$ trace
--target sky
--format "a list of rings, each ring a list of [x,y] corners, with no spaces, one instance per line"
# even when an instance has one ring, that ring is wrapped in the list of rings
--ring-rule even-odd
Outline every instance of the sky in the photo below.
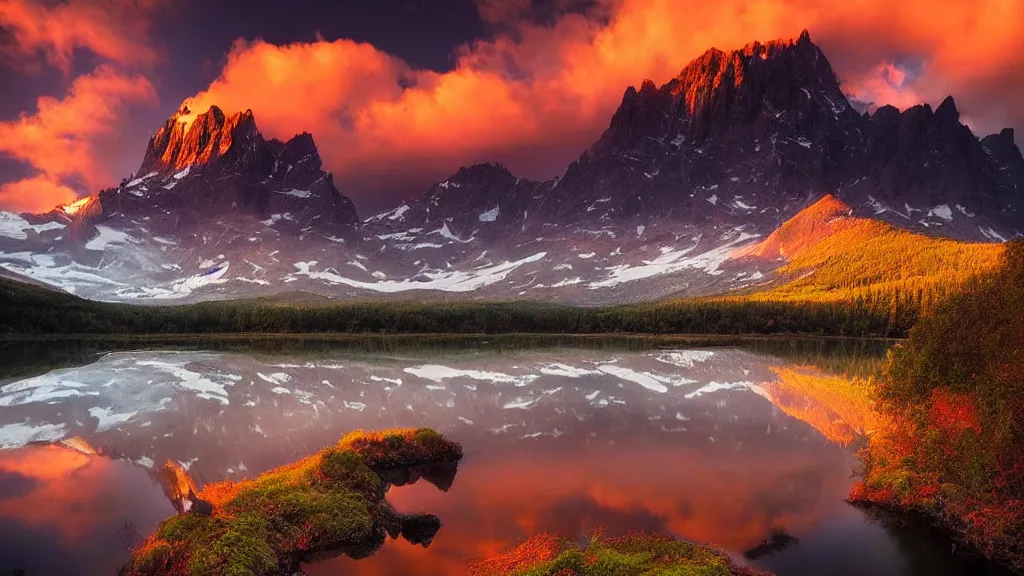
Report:
[[[1024,130],[1024,2],[1017,0],[846,0],[837,3],[811,0],[338,0],[331,2],[297,0],[0,0],[0,209],[40,212],[114,185],[138,168],[150,135],[189,98],[200,112],[214,103],[229,113],[251,109],[264,136],[283,139],[310,131],[337,184],[365,217],[422,193],[463,165],[500,161],[520,176],[542,180],[559,174],[602,134],[627,88],[649,78],[661,85],[708,48],[735,49],[755,40],[794,38],[805,28],[831,61],[845,92],[859,100],[905,108],[918,103],[936,104],[953,94],[964,121],[980,136],[1009,126]]]

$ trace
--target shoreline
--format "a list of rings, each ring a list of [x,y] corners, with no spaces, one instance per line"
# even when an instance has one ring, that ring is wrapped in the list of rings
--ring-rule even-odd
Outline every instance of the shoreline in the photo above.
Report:
[[[860,510],[874,520],[879,515],[885,515],[887,521],[893,521],[903,524],[915,524],[950,542],[953,547],[951,554],[969,556],[982,560],[992,568],[985,573],[989,576],[1011,576],[1022,573],[1016,570],[1004,559],[988,553],[969,539],[967,532],[963,529],[963,525],[953,518],[941,516],[921,507],[908,507],[872,499],[868,497],[858,498],[851,497],[846,500],[847,504]]]

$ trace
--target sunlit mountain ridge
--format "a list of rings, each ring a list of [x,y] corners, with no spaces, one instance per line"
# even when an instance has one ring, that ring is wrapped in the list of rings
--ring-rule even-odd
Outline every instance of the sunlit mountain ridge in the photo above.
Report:
[[[946,238],[917,234],[877,220],[852,216],[852,209],[830,196],[826,196],[788,221],[764,240],[737,251],[733,256],[740,259],[765,259],[780,262],[770,282],[756,288],[747,298],[756,300],[809,301],[845,301],[894,306],[908,304],[927,310],[973,278],[998,268],[1005,250],[1004,244],[962,242]]]

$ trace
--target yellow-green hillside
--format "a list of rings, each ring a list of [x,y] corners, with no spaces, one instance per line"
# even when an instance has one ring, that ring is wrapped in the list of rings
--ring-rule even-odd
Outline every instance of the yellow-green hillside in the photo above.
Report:
[[[844,302],[872,306],[911,306],[925,312],[957,290],[970,279],[997,268],[1005,248],[1002,244],[970,243],[913,233],[877,220],[852,216],[850,208],[832,196],[826,197],[802,211],[762,242],[737,252],[735,258],[780,259],[786,262],[776,271],[774,279],[761,290],[741,297],[753,301],[812,302]]]

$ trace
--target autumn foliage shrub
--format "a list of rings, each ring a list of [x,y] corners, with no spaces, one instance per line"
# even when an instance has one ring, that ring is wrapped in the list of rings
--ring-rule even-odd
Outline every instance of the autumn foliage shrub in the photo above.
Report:
[[[912,330],[908,341],[891,350],[887,373],[876,393],[879,408],[889,423],[884,431],[874,436],[863,453],[865,479],[854,488],[852,500],[873,502],[900,509],[915,509],[929,514],[983,552],[1019,570],[1024,569],[1024,242],[1010,243],[1000,270],[968,285]]]

